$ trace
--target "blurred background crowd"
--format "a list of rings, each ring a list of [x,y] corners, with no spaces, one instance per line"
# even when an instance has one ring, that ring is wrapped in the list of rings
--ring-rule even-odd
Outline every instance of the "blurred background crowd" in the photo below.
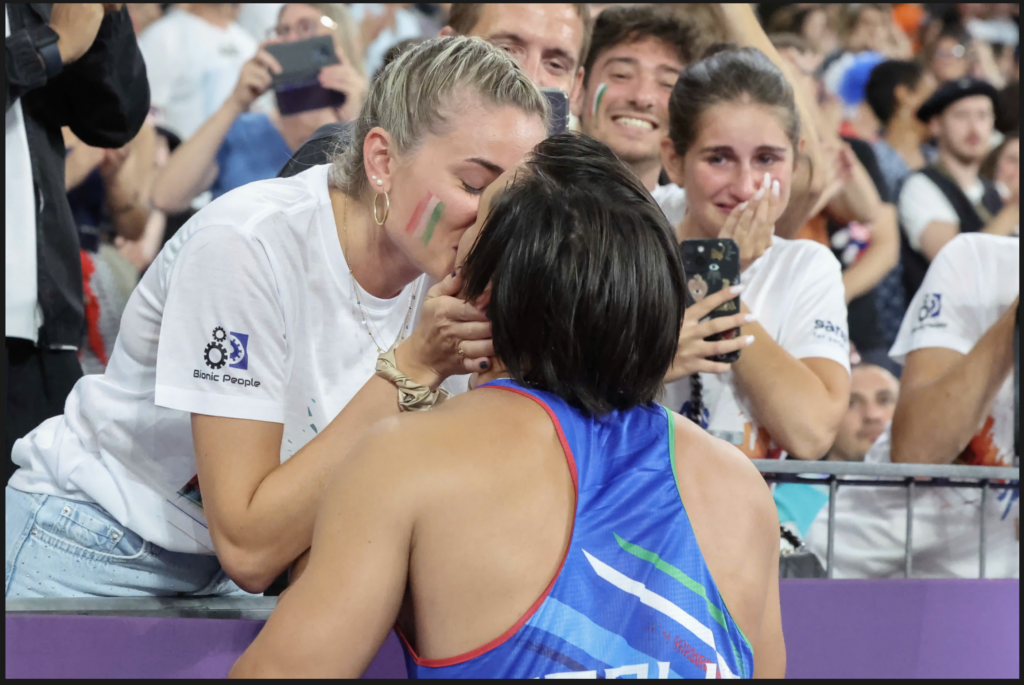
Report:
[[[669,97],[679,72],[717,43],[733,41],[737,32],[716,4],[491,5],[262,3],[258,4],[126,4],[145,66],[150,101],[143,125],[130,141],[82,140],[63,125],[64,187],[78,237],[85,323],[78,340],[60,340],[58,346],[74,349],[85,374],[102,373],[114,347],[125,305],[140,277],[178,228],[210,201],[246,183],[275,177],[310,137],[356,118],[374,75],[409,45],[440,35],[477,35],[508,50],[539,86],[564,90],[570,100],[571,126],[603,141],[643,179],[674,225],[684,217],[686,193],[662,170],[660,140],[668,133]],[[897,341],[909,308],[933,312],[936,304],[916,298],[933,259],[961,233],[983,232],[1011,238],[1019,234],[1019,4],[868,4],[784,3],[753,5],[764,34],[788,67],[787,76],[810,96],[807,112],[816,131],[821,169],[810,170],[820,187],[814,196],[793,202],[776,230],[781,237],[817,241],[830,249],[843,270],[852,374],[850,403],[832,447],[807,459],[889,461],[887,429],[897,408],[903,369]],[[853,487],[839,504],[838,575],[877,576],[902,574],[902,492]],[[340,104],[292,114],[281,112],[271,89],[272,74],[264,46],[329,35],[339,59],[316,77],[324,88],[344,95]],[[827,487],[786,484],[775,491],[783,524],[820,554]],[[7,210],[8,355],[15,356],[11,337],[41,344],[34,332],[12,335],[12,278],[33,279],[12,249],[12,214]],[[1016,575],[1019,533],[1008,502],[1002,503],[993,538],[1005,534],[1008,575]],[[980,448],[937,461],[1008,466],[1009,450]],[[944,557],[930,566],[923,548],[918,572],[935,575],[974,575],[977,560],[951,563]],[[72,380],[51,385],[35,422],[60,412]],[[949,548],[957,534],[978,543],[975,517],[935,543]],[[12,97],[8,90],[8,196],[36,191],[12,186],[11,137]],[[945,497],[976,498],[954,490],[931,504],[936,515],[958,505]],[[620,133],[628,126],[655,134],[646,138]],[[70,234],[54,238],[59,253],[73,239]],[[66,268],[46,261],[40,246],[40,270]],[[999,274],[1016,295],[1017,275]],[[8,422],[7,453],[19,435]],[[953,280],[976,278],[965,270],[951,270]],[[656,7],[656,14],[630,14],[635,7]],[[8,56],[14,32],[8,15]],[[929,545],[926,531],[915,544]]]

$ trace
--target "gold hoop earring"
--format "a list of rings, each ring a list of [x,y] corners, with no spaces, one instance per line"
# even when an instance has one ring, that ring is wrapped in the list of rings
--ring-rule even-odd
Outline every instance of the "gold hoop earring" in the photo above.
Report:
[[[390,209],[390,200],[387,192],[385,192],[376,194],[373,201],[373,211],[374,219],[377,225],[382,226],[387,220]],[[377,199],[383,194],[385,201],[384,217],[379,219],[378,213]]]

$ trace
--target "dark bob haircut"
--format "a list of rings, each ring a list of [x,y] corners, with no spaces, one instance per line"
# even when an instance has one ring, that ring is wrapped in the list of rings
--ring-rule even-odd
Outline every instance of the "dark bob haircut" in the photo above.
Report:
[[[637,177],[605,145],[587,136],[568,133],[550,137],[535,148],[513,181],[493,198],[490,211],[474,246],[463,265],[464,295],[472,301],[493,285],[488,312],[496,354],[518,384],[553,393],[587,414],[597,416],[654,402],[676,351],[684,310],[685,280],[675,237],[668,221]]]

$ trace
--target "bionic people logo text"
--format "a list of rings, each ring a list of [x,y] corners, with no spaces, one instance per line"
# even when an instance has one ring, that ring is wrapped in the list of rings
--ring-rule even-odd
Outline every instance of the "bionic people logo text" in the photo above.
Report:
[[[247,370],[248,366],[247,346],[249,334],[232,332],[228,334],[223,327],[218,326],[213,331],[213,340],[206,347],[204,351],[204,361],[209,368],[217,370],[228,364],[229,368]]]
[[[213,371],[219,371],[225,367],[229,369],[248,370],[248,345],[249,335],[244,333],[228,332],[221,326],[217,326],[212,333],[212,339],[205,347],[203,353],[203,359],[206,366]],[[250,378],[240,378],[227,373],[218,374],[195,369],[193,374],[194,378],[202,380],[227,383],[256,388],[260,387],[260,382]]]

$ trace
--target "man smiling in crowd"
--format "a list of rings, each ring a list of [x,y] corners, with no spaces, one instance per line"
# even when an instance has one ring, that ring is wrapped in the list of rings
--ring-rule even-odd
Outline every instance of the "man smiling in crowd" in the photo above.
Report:
[[[587,4],[494,4],[452,3],[448,25],[440,32],[440,36],[455,35],[477,36],[508,51],[539,88],[559,88],[569,95],[572,112],[578,115],[584,77],[583,61],[589,49],[591,24],[589,8]]]
[[[583,131],[609,146],[618,157],[629,166],[652,193],[673,225],[682,219],[683,192],[674,185],[658,186],[662,166],[660,144],[668,132],[668,105],[670,96],[679,74],[694,57],[690,52],[696,38],[694,29],[669,10],[653,6],[609,7],[600,14],[595,23],[591,46],[585,65],[582,123]]]

